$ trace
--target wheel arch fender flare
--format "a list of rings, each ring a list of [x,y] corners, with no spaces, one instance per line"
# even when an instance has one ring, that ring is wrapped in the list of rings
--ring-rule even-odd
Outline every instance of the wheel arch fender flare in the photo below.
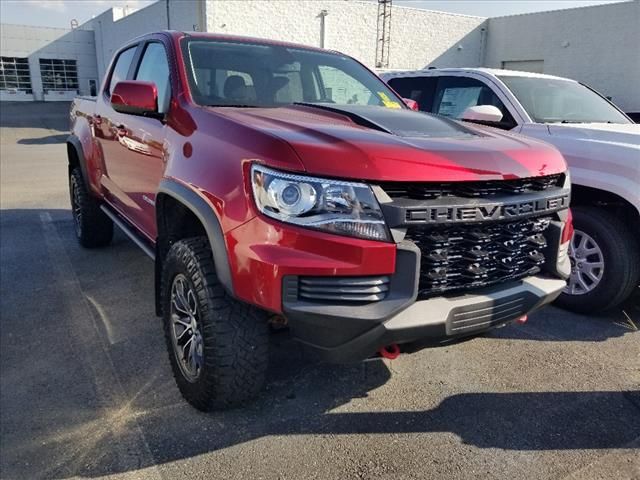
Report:
[[[90,188],[89,180],[84,152],[80,139],[72,134],[67,137],[66,141],[68,156],[69,154],[69,148],[74,148],[83,179],[87,188]],[[71,173],[72,167],[72,160],[68,157],[69,174]]]
[[[204,228],[210,245],[218,280],[230,296],[234,297],[234,291],[229,260],[224,236],[220,222],[213,208],[203,198],[190,188],[170,179],[165,178],[161,182],[158,189],[157,196],[166,195],[179,202],[196,216]],[[160,282],[163,257],[159,251],[160,241],[156,241],[155,267],[156,287],[156,311],[159,315],[161,311],[160,300]],[[157,209],[156,214],[160,214]]]

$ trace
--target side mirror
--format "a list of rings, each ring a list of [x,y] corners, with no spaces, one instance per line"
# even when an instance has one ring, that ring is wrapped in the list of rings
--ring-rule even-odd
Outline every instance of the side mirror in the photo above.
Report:
[[[460,117],[461,120],[476,122],[499,122],[502,120],[503,116],[502,112],[496,106],[490,105],[478,105],[469,107],[465,110]]]
[[[419,111],[419,105],[417,101],[410,99],[406,98],[402,98],[406,106],[415,111]]]
[[[112,92],[110,101],[113,108],[116,112],[137,115],[150,116],[154,117],[159,115],[158,110],[158,98],[157,87],[153,82],[137,81],[122,81],[117,83]]]

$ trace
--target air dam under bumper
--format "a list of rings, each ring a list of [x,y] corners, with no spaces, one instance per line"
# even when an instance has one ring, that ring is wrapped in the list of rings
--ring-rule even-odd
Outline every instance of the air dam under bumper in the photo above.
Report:
[[[397,270],[404,275],[392,275],[388,294],[383,301],[354,305],[319,303],[300,300],[298,294],[298,277],[285,277],[283,288],[283,310],[289,322],[293,336],[308,347],[322,360],[334,363],[361,361],[373,355],[380,347],[393,343],[407,343],[431,339],[435,341],[472,335],[509,322],[528,314],[553,301],[567,284],[564,280],[540,275],[477,290],[472,293],[436,297],[416,302],[417,280],[414,252],[409,249],[399,250]]]

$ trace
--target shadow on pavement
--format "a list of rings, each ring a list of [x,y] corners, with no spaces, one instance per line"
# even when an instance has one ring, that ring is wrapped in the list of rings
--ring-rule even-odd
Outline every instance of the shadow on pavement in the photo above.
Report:
[[[0,109],[0,128],[7,129],[17,128],[22,129],[46,129],[64,132],[69,132],[69,120],[70,102],[2,102],[2,106]]]
[[[2,421],[3,473],[24,478],[49,478],[98,477],[141,469],[196,456],[271,436],[428,433],[449,432],[458,436],[463,443],[480,448],[524,451],[638,448],[640,425],[640,391],[473,392],[450,395],[429,408],[398,411],[361,411],[376,408],[375,397],[369,393],[388,382],[392,373],[382,360],[339,366],[311,363],[285,333],[272,336],[271,361],[266,389],[256,402],[238,410],[205,414],[195,411],[179,397],[166,360],[160,323],[154,320],[152,297],[146,289],[152,285],[152,264],[119,235],[110,249],[87,252],[76,246],[68,210],[4,210],[3,215],[3,271],[13,279],[3,285]],[[72,347],[63,344],[33,345],[35,355],[21,355],[21,338],[34,339],[39,333],[32,328],[54,329],[64,338],[66,306],[56,301],[67,285],[48,286],[46,255],[39,256],[40,265],[23,263],[34,250],[23,238],[42,243],[38,219],[43,211],[50,214],[85,295],[89,295],[131,334],[115,343],[104,340],[105,362],[114,364],[116,377],[125,389],[104,399],[91,391],[102,379],[93,377]],[[32,294],[21,287],[19,275],[27,276],[40,273],[43,287],[35,281],[34,289],[51,288],[46,307],[47,321],[43,327],[40,317],[34,318],[41,306],[28,304]],[[565,324],[554,332],[576,329],[572,337],[600,338],[598,332],[588,336],[577,322],[555,311],[539,321]],[[143,455],[129,449],[131,445],[145,444]]]
[[[26,138],[18,140],[17,144],[28,145],[37,145],[56,144],[65,143],[65,142],[69,134],[59,134],[57,135],[51,135],[43,137],[37,138]]]
[[[512,325],[505,328],[494,330],[484,335],[492,338],[501,339],[517,339],[530,341],[534,340],[557,342],[569,342],[573,341],[586,342],[604,342],[610,339],[627,335],[634,335],[640,338],[640,331],[634,328],[640,326],[639,322],[631,323],[621,314],[611,314],[601,317],[580,315],[566,312],[554,307],[549,307],[535,314],[523,325]]]
[[[499,449],[523,451],[605,449],[638,449],[637,435],[640,430],[640,392],[570,392],[480,393],[458,394],[445,398],[436,408],[420,411],[359,412],[329,412],[339,404],[349,402],[353,395],[366,395],[366,390],[375,386],[365,381],[359,370],[350,369],[335,376],[321,366],[314,366],[308,372],[313,378],[326,378],[315,385],[316,401],[306,406],[305,399],[280,400],[274,393],[279,388],[271,386],[258,403],[241,410],[199,415],[185,405],[171,405],[155,408],[145,408],[144,402],[134,402],[114,411],[104,412],[103,420],[67,425],[55,442],[82,445],[81,453],[68,459],[47,478],[100,477],[186,459],[265,437],[289,435],[353,435],[451,432],[459,437],[462,443],[484,449]],[[138,427],[143,431],[153,456],[152,463],[137,457],[135,464],[121,465],[122,458],[113,459],[109,454],[113,447],[133,435]],[[46,455],[47,448],[34,439],[31,444],[15,445],[26,459]],[[346,378],[352,386],[361,387],[336,397],[333,380]],[[367,368],[370,381],[385,378],[386,367],[381,364]]]

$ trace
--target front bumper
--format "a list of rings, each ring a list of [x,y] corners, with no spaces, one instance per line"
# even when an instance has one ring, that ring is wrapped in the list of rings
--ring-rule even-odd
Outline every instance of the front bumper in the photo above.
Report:
[[[321,360],[334,363],[339,363],[363,360],[371,356],[381,347],[394,343],[400,344],[428,340],[438,341],[472,335],[510,322],[530,313],[551,302],[559,295],[566,284],[564,280],[541,275],[532,276],[520,280],[489,287],[465,294],[442,296],[416,301],[417,284],[416,253],[411,246],[398,250],[397,268],[402,274],[392,276],[390,290],[386,298],[382,301],[360,305],[325,304],[300,300],[295,286],[298,281],[297,277],[285,277],[283,292],[283,309],[294,337],[305,345]]]
[[[381,347],[393,343],[406,343],[429,339],[433,342],[472,335],[509,322],[529,313],[554,300],[565,286],[563,269],[557,261],[548,262],[540,274],[458,294],[447,293],[424,300],[418,300],[420,279],[421,251],[415,243],[407,239],[394,244],[328,234],[283,224],[258,216],[229,232],[226,239],[233,279],[234,293],[238,299],[287,318],[294,337],[317,353],[322,360],[337,363],[362,360],[371,356]],[[562,221],[552,221],[547,231],[548,246],[544,257],[557,260],[562,228]],[[354,300],[354,290],[372,292]]]

